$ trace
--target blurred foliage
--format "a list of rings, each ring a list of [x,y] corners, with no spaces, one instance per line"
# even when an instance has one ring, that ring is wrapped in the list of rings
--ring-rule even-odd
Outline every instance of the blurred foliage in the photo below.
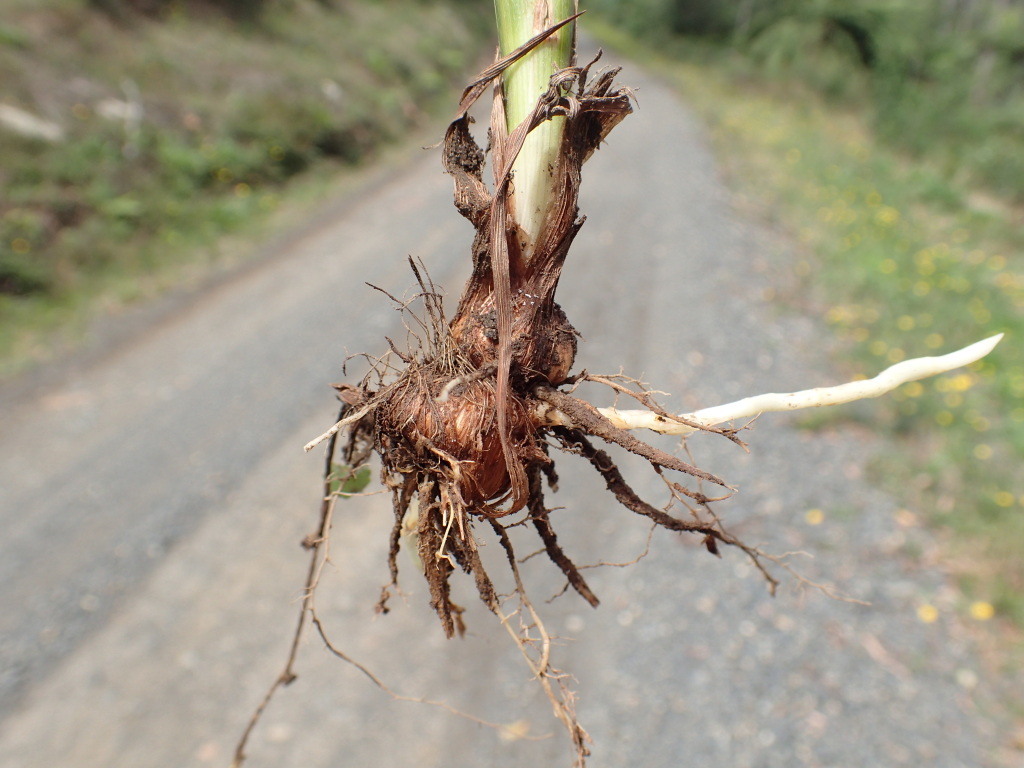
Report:
[[[968,176],[1015,201],[1024,203],[1024,0],[830,0],[641,0],[635,3],[593,0],[592,5],[626,31],[645,36],[666,47],[684,40],[743,52],[770,78],[797,80],[844,104],[869,110],[879,137],[906,152],[935,160],[949,177]],[[696,46],[689,55],[700,55],[704,49]]]
[[[90,6],[120,21],[129,21],[139,15],[157,18],[176,14],[209,11],[225,15],[235,20],[244,21],[258,21],[269,6],[295,6],[291,0],[86,0]],[[332,6],[331,0],[319,0],[323,6]]]
[[[102,276],[143,275],[188,258],[191,251],[273,209],[281,185],[308,169],[357,164],[453,100],[492,32],[491,7],[478,4],[387,0],[358,3],[305,0],[0,0],[0,143],[0,369],[22,330],[60,315],[59,306],[101,288]],[[29,115],[29,128],[10,124]]]

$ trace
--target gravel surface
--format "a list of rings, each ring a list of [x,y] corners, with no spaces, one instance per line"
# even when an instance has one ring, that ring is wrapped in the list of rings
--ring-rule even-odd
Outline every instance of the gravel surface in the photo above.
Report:
[[[38,374],[33,392],[8,384],[0,446],[0,637],[0,766],[12,768],[225,765],[248,715],[284,662],[306,564],[298,543],[315,523],[321,457],[302,455],[301,446],[329,424],[335,409],[326,382],[339,380],[344,350],[377,352],[398,327],[396,314],[365,280],[400,294],[413,283],[403,257],[419,255],[454,300],[467,273],[470,226],[457,217],[436,150],[397,173],[369,182],[264,260],[137,332],[101,357]],[[562,637],[555,659],[575,676],[580,718],[595,740],[590,766],[975,766],[1012,764],[986,668],[956,610],[957,596],[929,534],[865,477],[877,439],[859,430],[800,431],[791,417],[765,416],[747,435],[750,455],[712,435],[689,441],[698,464],[727,478],[740,492],[716,508],[731,530],[773,552],[804,551],[793,563],[806,578],[831,584],[862,604],[831,599],[786,574],[776,598],[739,552],[715,559],[694,540],[657,531],[647,557],[631,567],[587,571],[602,604],[596,611],[570,593],[543,604],[562,584],[554,567],[537,557],[523,568],[551,629]],[[673,94],[631,65],[622,79],[638,87],[639,107],[586,168],[582,207],[588,218],[563,276],[560,302],[584,337],[576,368],[633,374],[666,392],[665,405],[684,411],[750,394],[836,382],[820,317],[796,315],[771,298],[799,290],[790,270],[797,257],[788,242],[737,214],[718,176],[699,124]],[[393,701],[311,637],[301,648],[298,681],[280,693],[251,742],[248,766],[569,766],[566,741],[505,634],[460,583],[471,633],[461,641],[445,641],[411,567],[390,616],[375,618],[372,607],[383,581],[390,510],[382,495],[344,503],[319,601],[328,629],[340,646],[403,694],[430,697],[513,729],[495,730],[423,704]],[[643,551],[649,530],[642,520],[617,507],[581,460],[563,457],[555,521],[566,549],[577,562],[629,561]],[[639,471],[636,485],[660,502],[659,485]],[[940,609],[932,624],[917,618],[923,603]]]

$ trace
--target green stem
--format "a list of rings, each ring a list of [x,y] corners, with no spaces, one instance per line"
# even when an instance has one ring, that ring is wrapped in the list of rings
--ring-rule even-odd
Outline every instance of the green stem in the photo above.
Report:
[[[537,239],[552,197],[552,169],[557,165],[563,127],[564,118],[554,118],[537,127],[528,137],[520,154],[513,166],[514,173],[513,214],[527,238],[526,255],[528,259]],[[539,96],[547,90],[550,77],[556,70],[570,65],[574,54],[575,23],[566,26],[505,72],[503,79],[507,128],[509,133],[532,112]],[[501,54],[505,55],[551,25],[576,13],[576,0],[495,0]]]

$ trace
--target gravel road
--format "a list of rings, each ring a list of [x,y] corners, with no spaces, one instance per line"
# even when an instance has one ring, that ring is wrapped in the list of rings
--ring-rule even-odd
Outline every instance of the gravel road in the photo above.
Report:
[[[365,183],[259,261],[127,334],[102,354],[72,360],[0,389],[4,425],[0,437],[0,767],[225,766],[249,714],[284,662],[306,564],[299,542],[315,523],[321,458],[300,448],[329,424],[336,408],[326,383],[339,380],[345,350],[377,352],[399,327],[397,314],[364,280],[400,294],[413,284],[404,256],[420,256],[454,302],[468,271],[469,225],[455,214],[437,151],[415,154],[401,170],[366,175]],[[568,593],[542,607],[549,627],[563,637],[555,658],[575,676],[580,718],[595,740],[590,766],[820,767],[925,765],[952,768],[1006,764],[1004,723],[993,713],[990,676],[955,609],[956,594],[928,533],[864,477],[876,440],[860,431],[799,431],[790,417],[765,416],[748,435],[750,455],[711,435],[689,441],[698,464],[727,478],[740,492],[717,508],[732,530],[774,552],[810,552],[794,562],[805,577],[833,584],[865,605],[831,599],[785,575],[776,598],[739,553],[715,559],[691,540],[658,531],[648,556],[630,568],[599,568],[587,574],[603,605],[595,610]],[[788,311],[774,297],[794,292],[790,244],[736,213],[694,115],[658,82],[631,65],[622,79],[637,86],[639,107],[586,168],[582,206],[588,218],[563,276],[560,302],[584,337],[576,368],[633,374],[668,392],[665,405],[682,411],[760,392],[834,383],[822,320]],[[496,731],[426,705],[394,701],[310,638],[300,649],[298,681],[280,693],[251,742],[247,766],[569,766],[568,746],[507,637],[461,583],[470,632],[464,640],[446,642],[411,567],[390,616],[374,617],[373,606],[386,574],[387,501],[377,496],[345,502],[318,603],[335,641],[402,694],[430,697],[514,729]],[[628,561],[644,550],[645,522],[615,505],[581,461],[565,456],[555,523],[576,562]],[[562,586],[552,565],[537,557],[525,566],[536,596]],[[938,607],[936,622],[917,618],[922,603]],[[653,479],[637,482],[656,497]]]

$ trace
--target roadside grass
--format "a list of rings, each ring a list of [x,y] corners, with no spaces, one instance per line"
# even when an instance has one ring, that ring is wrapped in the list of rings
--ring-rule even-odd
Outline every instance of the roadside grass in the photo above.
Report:
[[[927,162],[910,160],[874,139],[868,117],[853,104],[844,111],[796,82],[768,79],[736,54],[681,46],[668,58],[590,19],[590,28],[599,38],[639,59],[677,86],[709,126],[718,159],[733,187],[759,216],[793,236],[805,253],[794,267],[803,287],[799,310],[817,315],[834,330],[844,367],[870,375],[905,358],[942,353],[1002,331],[1007,335],[991,356],[965,370],[907,385],[866,409],[838,409],[806,419],[807,429],[852,417],[889,439],[873,463],[875,474],[909,509],[946,531],[948,548],[965,594],[964,615],[983,620],[991,615],[981,604],[1024,627],[1024,401],[1024,230],[1020,227],[1024,211],[962,181],[952,182]]]
[[[55,127],[61,138],[23,135],[0,125],[0,377],[19,371],[67,346],[99,311],[156,294],[223,259],[225,233],[255,233],[289,195],[288,188],[299,176],[316,187],[344,168],[358,166],[384,146],[449,106],[483,46],[490,13],[467,4],[414,2],[268,4],[258,19],[241,22],[200,3],[170,3],[158,19],[126,11],[110,16],[83,2],[0,0],[0,104],[27,112]]]

